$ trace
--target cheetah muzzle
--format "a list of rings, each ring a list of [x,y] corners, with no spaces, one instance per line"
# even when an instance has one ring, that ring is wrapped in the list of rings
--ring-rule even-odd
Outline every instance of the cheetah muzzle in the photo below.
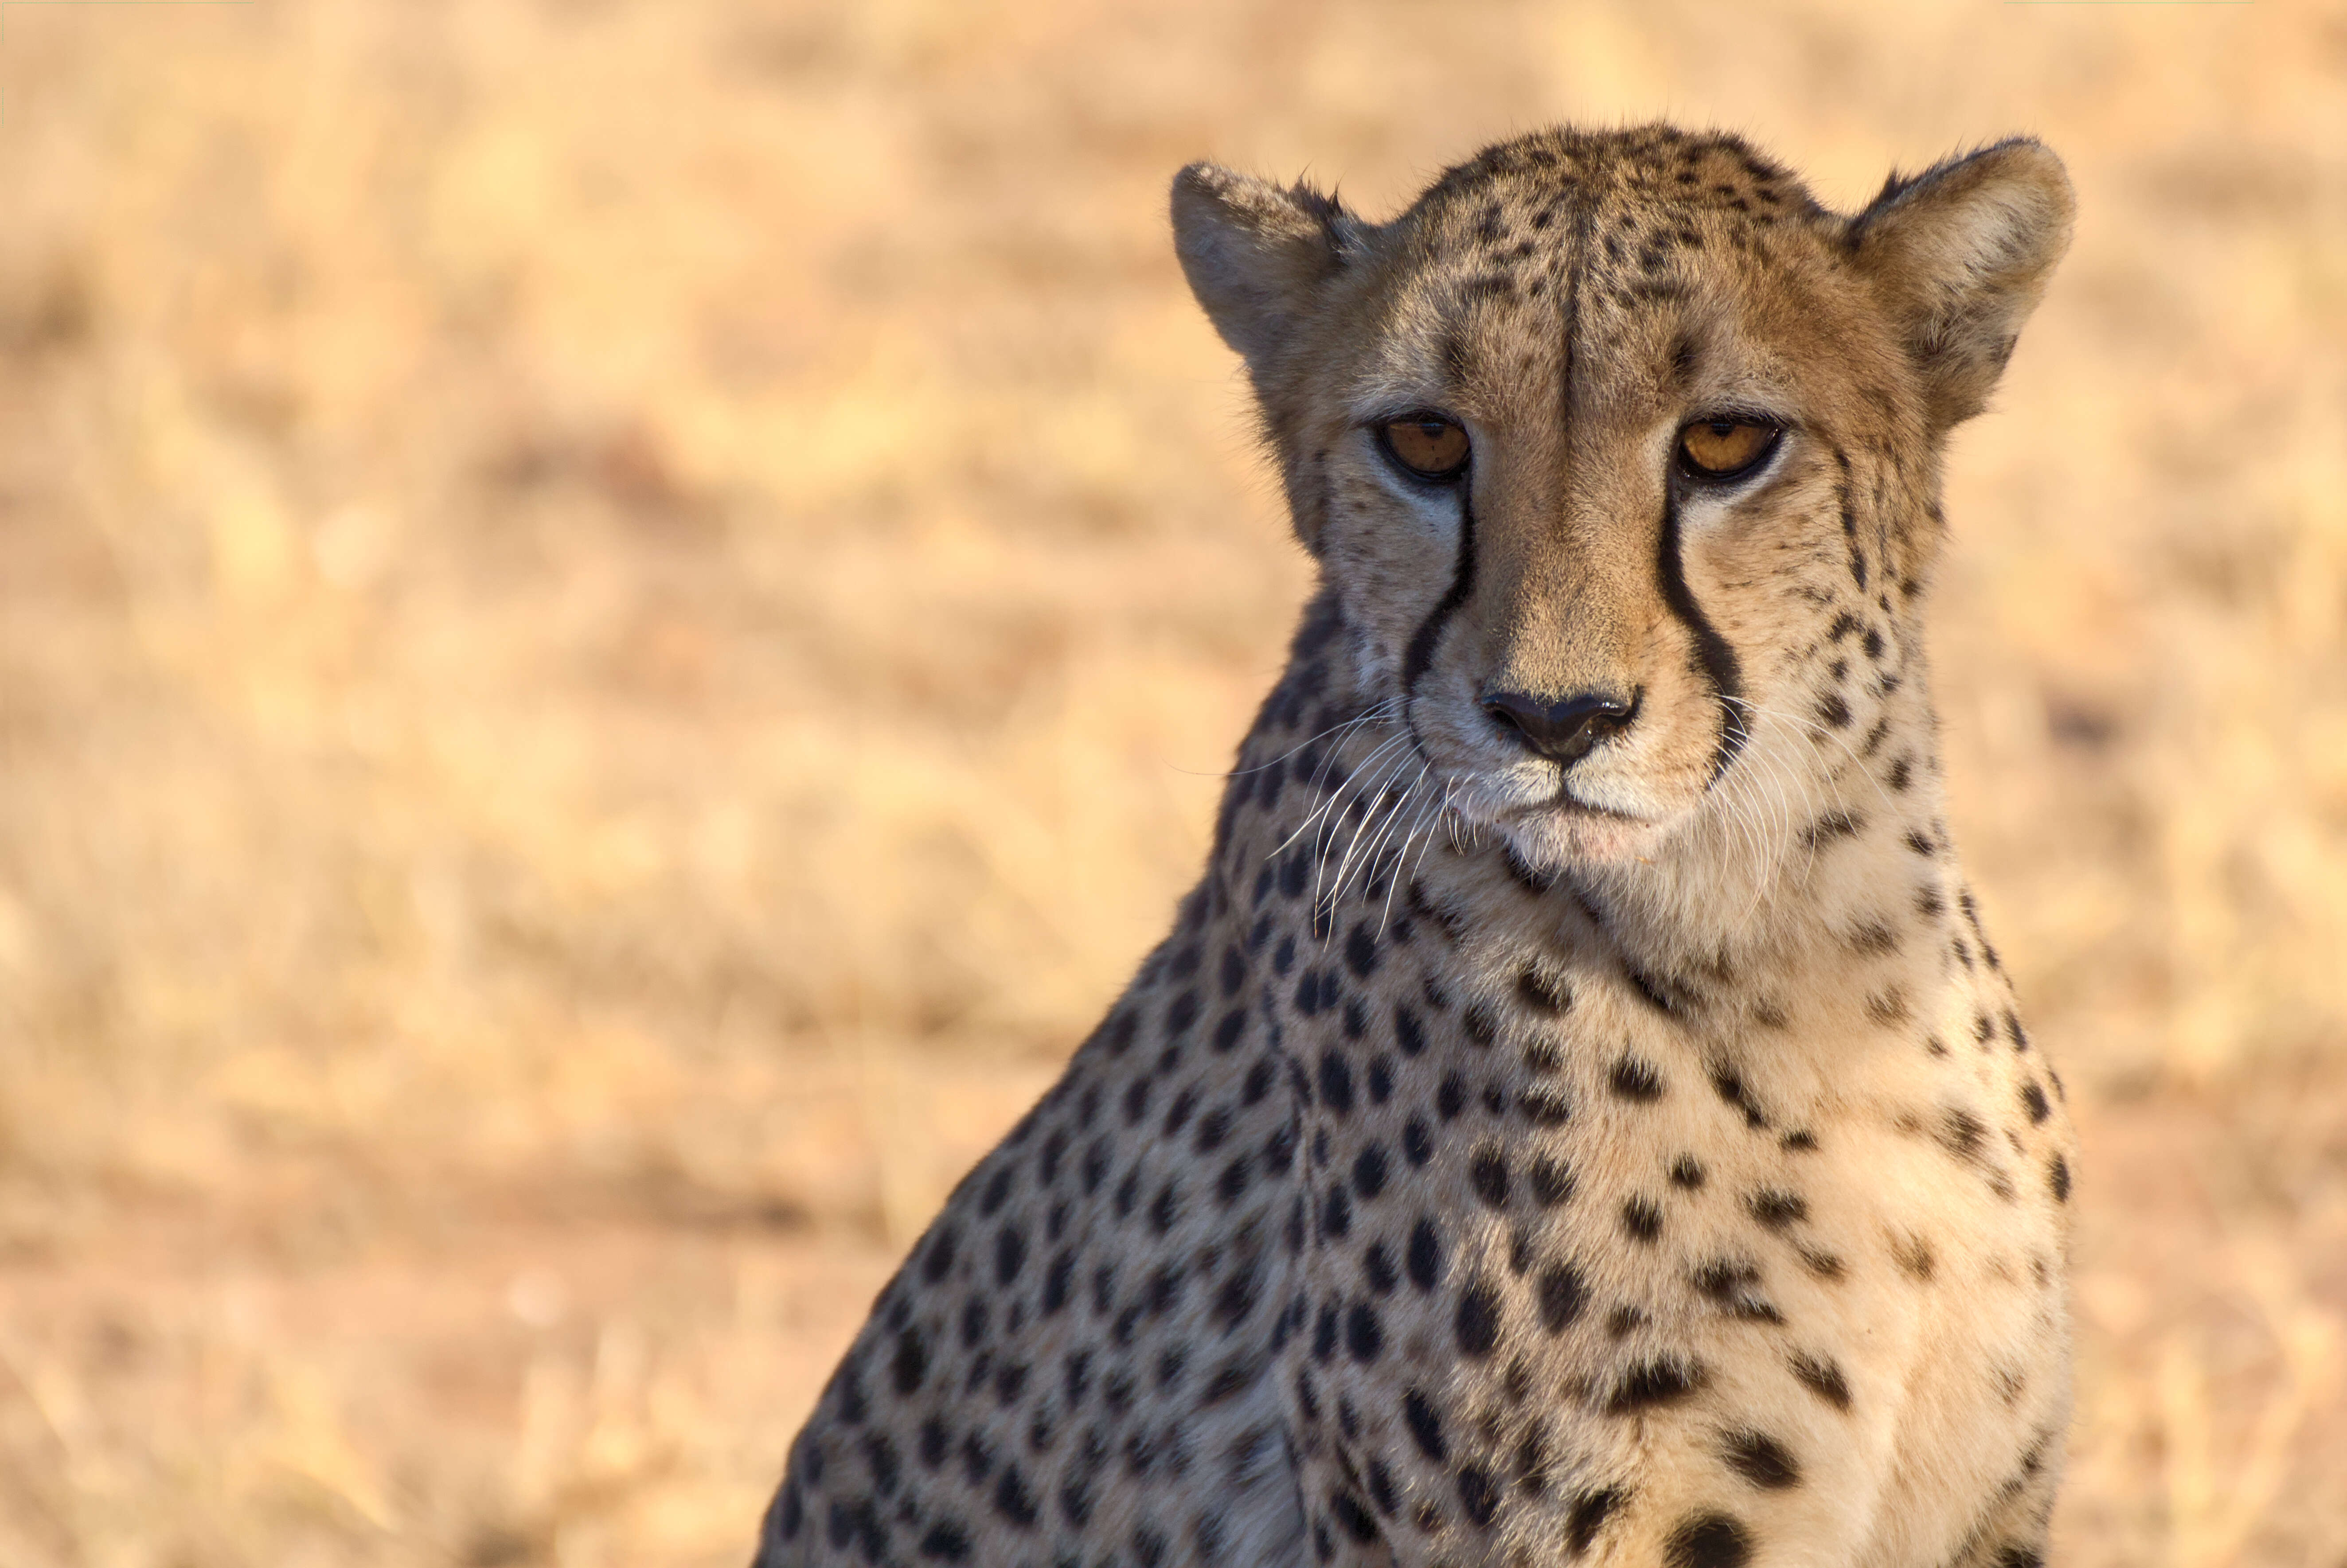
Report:
[[[1194,165],[1174,182],[1176,247],[1197,299],[1245,365],[1318,588],[1230,776],[1203,880],[1057,1086],[960,1184],[876,1305],[798,1440],[765,1522],[757,1563],[1225,1564],[2034,1564],[2041,1560],[2070,1403],[2065,1220],[2073,1157],[2061,1084],[2024,1032],[1946,829],[1922,629],[1947,432],[1982,408],[2068,238],[2073,200],[2054,155],[2015,139],[1890,182],[1861,213],[1837,215],[1738,138],[1656,128],[1528,135],[1447,172],[1397,220],[1375,226],[1324,196]]]

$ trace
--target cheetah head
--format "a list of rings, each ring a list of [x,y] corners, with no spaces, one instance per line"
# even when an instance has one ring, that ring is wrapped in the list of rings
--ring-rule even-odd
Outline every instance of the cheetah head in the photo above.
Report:
[[[1342,609],[1361,690],[1390,715],[1460,820],[1499,831],[1527,863],[1545,870],[1644,859],[1721,812],[1739,779],[1830,800],[1829,772],[1864,743],[1921,667],[1916,610],[1940,534],[1938,461],[1950,428],[1981,409],[2068,239],[2074,202],[2059,161],[2035,141],[2010,140],[1889,184],[1861,213],[1838,215],[1736,138],[1653,128],[1604,133],[1543,132],[1496,147],[1445,174],[1398,219],[1372,225],[1304,185],[1285,189],[1204,164],[1183,170],[1172,191],[1177,250],[1196,297],[1247,368],[1302,538]]]

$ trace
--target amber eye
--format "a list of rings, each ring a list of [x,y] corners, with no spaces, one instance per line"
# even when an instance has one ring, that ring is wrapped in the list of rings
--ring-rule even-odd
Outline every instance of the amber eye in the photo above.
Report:
[[[1387,454],[1399,465],[1418,478],[1443,483],[1456,478],[1464,471],[1470,453],[1469,436],[1461,425],[1439,415],[1421,412],[1387,422],[1378,427],[1379,440]]]
[[[1723,416],[1694,423],[1682,430],[1679,445],[1681,456],[1690,473],[1707,478],[1730,478],[1753,467],[1772,451],[1781,433],[1778,426],[1759,421]]]

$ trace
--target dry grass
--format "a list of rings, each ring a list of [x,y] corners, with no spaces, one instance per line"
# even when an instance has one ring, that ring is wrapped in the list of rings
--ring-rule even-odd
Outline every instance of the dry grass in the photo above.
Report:
[[[1164,179],[1195,155],[1332,178],[1373,212],[1483,139],[1548,118],[1670,115],[1747,128],[1850,204],[1897,162],[2025,127],[2066,154],[2085,199],[2081,240],[1989,417],[1958,441],[1940,651],[1959,824],[2040,1033],[2068,1064],[2091,1155],[2079,1193],[2086,1383],[2063,1540],[2069,1563],[2337,1565],[2347,1559],[2347,23],[2314,5],[1824,7],[1147,4],[266,0],[251,7],[6,7],[0,243],[0,1563],[113,1565],[739,1563],[785,1442],[897,1246],[1087,1027],[1194,871],[1223,761],[1269,674],[1305,577],[1249,446],[1233,367],[1185,299],[1162,231]]]

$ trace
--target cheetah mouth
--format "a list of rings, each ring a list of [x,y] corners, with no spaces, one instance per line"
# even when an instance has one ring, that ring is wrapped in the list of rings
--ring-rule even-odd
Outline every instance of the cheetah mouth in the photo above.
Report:
[[[1653,825],[1641,815],[1583,800],[1573,794],[1569,784],[1561,783],[1553,796],[1522,809],[1527,814],[1549,815],[1567,820],[1584,820],[1605,823],[1624,827],[1645,827]]]
[[[1646,816],[1589,802],[1562,785],[1544,799],[1502,810],[1493,822],[1522,860],[1538,868],[1553,872],[1575,864],[1600,864],[1643,857],[1663,830],[1663,825]]]

